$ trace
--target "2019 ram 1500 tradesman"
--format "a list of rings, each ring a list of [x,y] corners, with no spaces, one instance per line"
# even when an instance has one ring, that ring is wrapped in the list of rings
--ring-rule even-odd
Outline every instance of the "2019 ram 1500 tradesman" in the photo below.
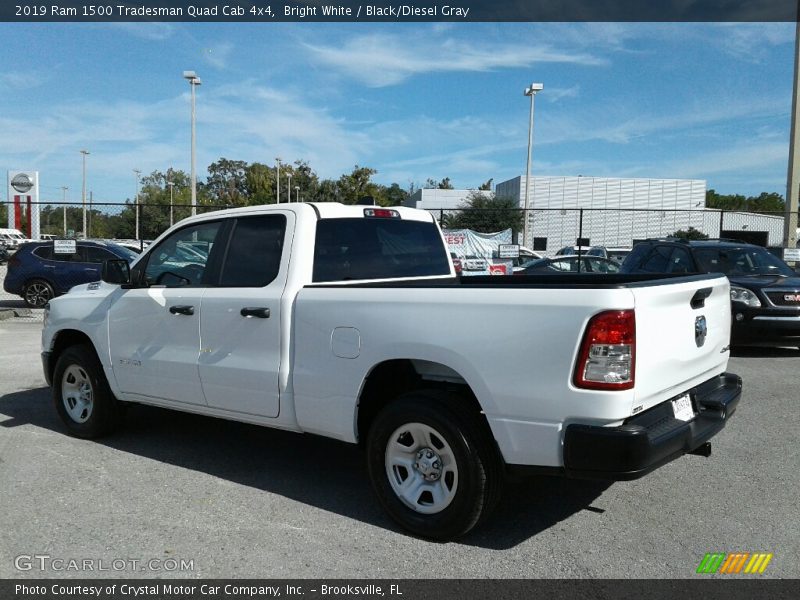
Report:
[[[364,445],[372,484],[383,507],[400,525],[421,536],[446,540],[466,533],[487,515],[498,501],[507,467],[522,466],[569,476],[620,479],[636,478],[687,452],[703,453],[709,439],[723,428],[740,398],[741,379],[726,372],[730,328],[729,285],[725,276],[705,275],[656,279],[637,275],[456,278],[439,228],[429,213],[412,209],[351,206],[330,203],[249,207],[188,218],[160,236],[130,268],[124,260],[104,264],[104,281],[79,286],[48,304],[42,338],[44,368],[58,413],[72,435],[89,438],[107,434],[119,421],[123,403],[136,402],[335,438]]]

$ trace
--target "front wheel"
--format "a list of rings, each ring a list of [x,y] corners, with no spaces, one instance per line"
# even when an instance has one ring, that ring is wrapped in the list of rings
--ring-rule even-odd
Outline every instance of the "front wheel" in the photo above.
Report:
[[[450,395],[432,391],[421,391],[403,395],[380,412],[370,428],[367,443],[368,470],[373,487],[382,505],[396,522],[416,535],[434,540],[449,540],[465,534],[490,513],[499,498],[503,476],[502,460],[485,423],[481,422],[479,413],[471,414],[469,405]]]
[[[101,365],[92,347],[88,345],[78,345],[67,348],[60,356],[55,367],[52,388],[54,404],[59,416],[71,434],[83,438],[97,438],[111,432],[119,423],[123,415],[123,408],[113,395],[109,387]]]

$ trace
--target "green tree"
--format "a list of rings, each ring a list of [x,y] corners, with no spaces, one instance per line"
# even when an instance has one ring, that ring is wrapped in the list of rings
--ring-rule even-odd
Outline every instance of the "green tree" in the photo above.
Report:
[[[245,172],[245,184],[247,191],[248,203],[253,205],[272,204],[276,202],[275,189],[275,169],[264,164],[255,162],[246,167]]]
[[[339,200],[345,204],[354,204],[361,198],[367,196],[373,196],[378,203],[381,200],[380,187],[371,181],[371,176],[378,172],[374,169],[356,165],[351,173],[342,175],[339,179],[337,187]]]
[[[523,225],[523,212],[519,207],[519,203],[512,198],[496,197],[493,193],[487,194],[471,191],[466,198],[464,203],[456,213],[445,216],[444,223],[445,228],[465,228],[484,233],[491,233],[511,228],[513,232],[521,232]]]
[[[478,190],[483,191],[491,191],[492,188],[493,178],[491,178],[479,186]]]
[[[383,197],[385,198],[388,206],[401,206],[410,195],[396,183],[392,183],[389,187],[384,189]]]
[[[329,179],[325,179],[320,182],[312,196],[308,198],[304,197],[307,201],[322,202],[340,202],[339,195],[339,189],[338,182]]]
[[[248,192],[246,175],[248,164],[244,161],[232,160],[222,158],[208,166],[208,175],[205,187],[207,193],[214,203],[226,205],[239,206],[248,204]]]
[[[777,193],[773,192],[772,193],[762,192],[758,197],[748,197],[748,206],[750,211],[762,213],[783,213],[785,209],[785,202],[783,196]]]
[[[694,228],[695,227],[690,226],[687,230],[679,230],[671,234],[669,237],[673,237],[681,239],[692,240],[702,240],[707,239],[710,237],[701,231]]]

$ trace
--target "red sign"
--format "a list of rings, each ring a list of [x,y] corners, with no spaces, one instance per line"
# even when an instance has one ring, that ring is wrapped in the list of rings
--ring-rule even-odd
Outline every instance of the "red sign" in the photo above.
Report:
[[[507,275],[507,266],[503,264],[493,264],[489,266],[489,275]]]

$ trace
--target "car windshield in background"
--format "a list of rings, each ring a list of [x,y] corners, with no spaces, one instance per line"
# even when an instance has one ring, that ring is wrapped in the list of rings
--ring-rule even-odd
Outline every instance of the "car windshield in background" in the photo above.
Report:
[[[770,275],[792,277],[797,275],[789,266],[768,251],[762,248],[704,248],[695,250],[695,257],[701,270],[708,272],[719,272],[731,277]]]
[[[433,223],[392,218],[346,218],[342,219],[321,219],[317,225],[313,278],[314,282],[450,275],[450,262],[437,228]]]

